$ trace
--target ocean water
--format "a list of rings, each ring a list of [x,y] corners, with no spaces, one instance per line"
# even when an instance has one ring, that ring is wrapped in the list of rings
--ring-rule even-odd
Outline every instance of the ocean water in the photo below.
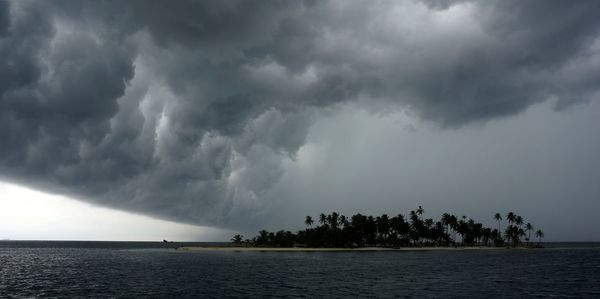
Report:
[[[258,298],[273,297],[544,297],[581,297],[600,298],[600,245],[596,243],[577,243],[549,244],[548,248],[535,250],[362,252],[175,252],[171,243],[103,242],[0,242],[0,298],[21,297],[152,297],[156,298],[187,297],[203,298],[218,297]]]

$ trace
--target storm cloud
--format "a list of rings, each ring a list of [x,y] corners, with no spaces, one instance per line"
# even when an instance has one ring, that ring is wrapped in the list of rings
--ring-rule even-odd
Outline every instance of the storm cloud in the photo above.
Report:
[[[402,108],[424,120],[449,129],[514,115],[537,103],[553,100],[558,110],[594,99],[600,91],[600,1],[579,1],[577,5],[564,1],[183,1],[0,1],[0,178],[72,196],[101,205],[183,222],[221,226],[239,225],[260,214],[271,204],[265,195],[284,174],[283,162],[294,160],[315,120],[347,103],[378,114]]]

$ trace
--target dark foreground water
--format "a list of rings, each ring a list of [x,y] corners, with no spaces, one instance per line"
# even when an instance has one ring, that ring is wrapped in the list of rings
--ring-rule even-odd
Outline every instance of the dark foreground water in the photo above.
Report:
[[[399,297],[403,296],[426,297],[585,297],[600,298],[600,246],[596,244],[555,244],[550,248],[535,250],[372,252],[200,252],[186,253],[167,248],[170,244],[149,243],[63,242],[0,242],[0,297],[188,297],[328,297]]]

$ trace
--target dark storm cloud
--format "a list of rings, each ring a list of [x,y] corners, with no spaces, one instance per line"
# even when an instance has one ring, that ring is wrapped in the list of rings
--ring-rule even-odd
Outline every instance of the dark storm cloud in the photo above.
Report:
[[[473,0],[421,0],[421,2],[427,6],[432,9],[441,10],[447,9],[452,6],[455,5],[465,2],[473,2]]]
[[[9,3],[6,1],[0,1],[0,37],[5,35],[7,32],[10,24]]]
[[[305,141],[312,119],[324,108],[352,100],[368,107],[407,107],[425,119],[452,126],[518,113],[532,104],[556,97],[561,107],[591,99],[598,91],[597,86],[600,43],[598,38],[600,2],[590,1],[568,6],[565,2],[527,1],[360,2],[356,1],[172,1],[93,1],[1,2],[0,7],[0,116],[0,175],[5,179],[71,195],[103,205],[145,213],[179,221],[227,225],[230,220],[259,214],[268,205],[263,196],[282,174],[282,159],[293,158]]]

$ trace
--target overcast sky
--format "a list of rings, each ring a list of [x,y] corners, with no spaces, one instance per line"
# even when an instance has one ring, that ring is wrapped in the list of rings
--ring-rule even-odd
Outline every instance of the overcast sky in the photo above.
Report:
[[[550,240],[600,240],[600,149],[600,1],[430,1],[8,1],[0,0],[0,180],[65,199],[51,201],[58,214],[73,199],[91,204],[89,208],[106,218],[143,217],[161,222],[165,232],[183,238],[215,236],[218,229],[238,230],[247,234],[261,228],[300,228],[305,215],[337,210],[344,213],[406,213],[420,204],[431,218],[447,211],[493,225],[492,214],[512,210],[543,229]],[[22,196],[12,187],[0,192],[0,204],[13,209]],[[184,224],[199,225],[197,236]],[[27,208],[18,209],[26,217]]]

